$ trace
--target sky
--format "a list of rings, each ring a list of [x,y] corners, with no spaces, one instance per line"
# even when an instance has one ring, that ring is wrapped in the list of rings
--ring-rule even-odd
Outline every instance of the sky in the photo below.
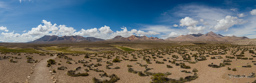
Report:
[[[256,0],[0,0],[0,42],[27,42],[32,41],[46,35],[71,36],[78,35],[86,37],[93,37],[105,39],[110,39],[119,35],[125,37],[131,36],[132,35],[154,37],[165,39],[169,37],[176,37],[182,35],[202,33],[204,34],[211,31],[227,36],[231,36],[235,35],[240,37],[245,36],[251,38],[256,38]]]

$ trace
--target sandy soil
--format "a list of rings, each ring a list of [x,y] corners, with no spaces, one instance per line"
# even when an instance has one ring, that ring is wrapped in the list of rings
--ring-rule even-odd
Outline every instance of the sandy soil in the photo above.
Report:
[[[27,63],[26,55],[27,56],[34,56],[33,59],[38,60],[40,60],[49,56],[41,56],[37,54],[21,54],[19,57],[18,54],[1,54],[0,56],[8,56],[22,58],[20,59],[13,59],[18,62],[16,63],[12,63],[7,59],[0,60],[0,83],[22,83],[26,82],[28,77],[31,73],[34,65],[36,64],[34,63]]]
[[[4,56],[11,56],[20,57],[23,59],[14,59],[14,61],[18,61],[18,63],[11,63],[9,59],[0,60],[0,75],[3,75],[0,79],[0,83],[12,82],[26,82],[27,77],[30,76],[30,83],[49,83],[53,82],[53,76],[57,83],[93,83],[93,78],[99,79],[101,81],[105,80],[109,80],[112,78],[100,76],[105,73],[109,76],[114,74],[120,79],[115,83],[148,83],[152,82],[153,75],[146,74],[146,70],[150,73],[162,73],[166,74],[168,79],[174,79],[180,81],[180,79],[184,79],[189,76],[193,76],[197,73],[198,78],[188,81],[192,83],[247,83],[253,82],[256,78],[238,78],[230,77],[230,75],[248,75],[253,72],[256,73],[256,57],[256,53],[249,53],[249,50],[256,50],[254,46],[243,46],[239,47],[231,46],[224,47],[220,46],[181,46],[175,47],[159,49],[153,49],[137,51],[129,52],[102,53],[78,54],[59,54],[55,57],[47,55],[45,56],[41,56],[37,54],[31,54],[25,55],[23,54],[19,56],[16,54],[8,54]],[[79,73],[88,73],[88,76],[82,76],[72,77],[67,74],[69,70],[74,70],[76,74]],[[231,60],[230,65],[226,65],[215,68],[208,66],[210,64],[214,64],[218,65],[224,63],[224,60],[229,60],[227,59]],[[26,56],[34,56],[32,58],[41,62],[35,63],[27,63]],[[54,59],[56,62],[56,64],[50,67],[46,67],[48,59]],[[180,64],[184,64],[190,67],[189,69],[182,68]],[[249,58],[246,60],[238,59],[238,55],[245,55],[241,58]],[[146,76],[141,76],[135,72],[134,71],[142,72]],[[200,61],[198,60],[204,56],[207,60]],[[132,68],[134,70],[133,72],[128,72],[128,68]],[[242,67],[246,65],[251,65],[251,67],[249,68]],[[113,62],[117,57],[120,62]],[[60,67],[67,67],[63,70],[59,70]],[[190,60],[186,60],[185,56],[190,57]],[[49,73],[53,70],[56,70],[56,73]],[[171,68],[167,68],[167,64],[173,67]],[[193,72],[194,68],[198,70],[198,72]],[[235,57],[231,59],[227,57]],[[234,67],[237,71],[233,71]],[[168,71],[171,75],[167,75]],[[88,55],[88,58],[84,57]],[[228,70],[229,67],[232,70]],[[146,61],[148,58],[149,62]],[[127,67],[130,65],[131,67]],[[102,71],[95,71],[100,70]]]
[[[52,76],[50,72],[49,73],[49,68],[45,65],[47,65],[47,61],[50,59],[54,59],[58,56],[55,55],[55,56],[47,58],[42,60],[38,63],[36,65],[33,71],[33,75],[32,73],[30,80],[29,79],[29,83],[52,83],[53,81],[51,78]]]

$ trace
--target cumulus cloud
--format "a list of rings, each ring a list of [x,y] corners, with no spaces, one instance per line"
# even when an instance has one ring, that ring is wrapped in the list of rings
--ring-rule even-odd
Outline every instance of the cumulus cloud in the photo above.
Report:
[[[180,8],[175,10],[179,10],[174,12],[172,11],[170,11],[171,14],[172,12],[174,16],[183,17],[191,17],[195,19],[202,19],[205,21],[203,22],[207,22],[211,25],[212,25],[216,24],[216,20],[221,19],[226,17],[224,16],[230,15],[234,15],[232,14],[234,13],[229,10],[219,8],[211,7],[200,5],[183,5],[177,8]]]
[[[45,35],[49,35],[66,36],[72,36],[77,35],[89,37],[95,37],[105,39],[109,39],[119,35],[126,37],[133,35],[143,36],[146,35],[155,35],[159,34],[159,33],[152,31],[145,31],[134,29],[130,30],[130,31],[125,27],[120,31],[112,31],[110,27],[106,25],[100,28],[82,29],[79,31],[75,31],[77,30],[72,27],[67,27],[66,25],[62,25],[52,24],[51,22],[44,20],[41,22],[44,24],[41,24],[36,27],[31,29],[32,30],[25,31],[22,33],[8,32],[8,29],[5,27],[0,27],[0,31],[1,30],[6,32],[2,32],[0,36],[1,37],[0,41],[7,42],[25,42],[32,41],[41,37]]]
[[[178,25],[176,24],[174,24],[173,27],[178,27]]]
[[[175,32],[171,32],[168,36],[169,37],[176,37],[181,35]]]
[[[252,9],[254,10],[250,11],[251,15],[256,15],[256,9]]]
[[[193,19],[189,17],[186,17],[180,20],[180,26],[186,26],[189,31],[189,34],[195,34],[203,32],[203,30],[206,28],[202,26],[197,26],[198,22],[199,21],[193,20]]]
[[[196,30],[194,30],[197,32],[193,32],[193,33],[200,32],[198,31],[196,31],[197,30],[202,29],[203,29],[200,33],[206,32],[213,31],[214,26],[219,22],[217,21],[224,18],[228,15],[237,15],[232,11],[229,10],[231,9],[223,9],[216,7],[211,7],[203,5],[195,5],[191,4],[193,5],[181,5],[178,7],[176,7],[175,11],[170,10],[169,13],[170,13],[174,16],[183,18],[188,17],[192,18],[196,21],[198,22],[197,25],[198,26],[202,26],[200,27],[195,27],[195,28]],[[179,11],[176,11],[177,10]],[[191,31],[190,32],[191,34]]]
[[[256,17],[253,16],[247,19],[249,21],[245,23],[244,22],[243,26],[242,26],[238,28],[230,28],[230,30],[226,33],[223,35],[227,34],[226,35],[230,34],[238,36],[245,36],[251,38],[256,38],[255,31],[256,33],[256,26],[255,21],[256,23]]]
[[[200,19],[200,22],[204,22],[204,19]]]
[[[160,25],[146,25],[148,26],[144,26],[143,29],[144,30],[149,31],[153,31],[158,33],[162,35],[158,36],[163,39],[165,39],[169,37],[176,37],[180,35],[183,35],[188,33],[187,29],[173,28],[172,26]]]
[[[8,32],[9,31],[6,27],[0,26],[0,31],[3,31]]]
[[[180,24],[181,22],[180,26],[196,26],[198,23],[198,21],[196,21],[189,17],[186,17],[180,20]]]
[[[246,16],[242,13],[237,15],[239,16],[237,17],[244,17]]]
[[[228,31],[229,28],[235,25],[244,23],[244,21],[240,19],[236,18],[238,17],[227,16],[223,19],[219,20],[217,24],[214,28],[216,30],[224,30]]]

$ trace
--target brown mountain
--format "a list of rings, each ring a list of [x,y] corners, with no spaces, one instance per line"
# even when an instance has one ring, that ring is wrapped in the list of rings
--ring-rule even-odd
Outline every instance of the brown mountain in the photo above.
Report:
[[[60,37],[55,35],[51,36],[50,35],[46,35],[38,39],[31,42],[29,43],[65,43],[78,42],[85,41],[90,42],[101,41],[105,41],[102,39],[92,37],[88,37],[76,36],[64,36]]]
[[[133,35],[131,36],[130,36],[126,38],[121,36],[117,36],[112,39],[108,40],[111,41],[160,41],[164,39],[160,39],[156,37],[152,37],[142,36],[137,36]]]
[[[172,38],[168,38],[165,40],[174,41],[206,41],[221,42],[230,42],[238,40],[243,40],[248,39],[247,37],[243,37],[229,36],[223,36],[219,34],[217,34],[211,31],[212,32],[209,32],[205,34],[196,34],[182,35],[175,38],[171,37]]]

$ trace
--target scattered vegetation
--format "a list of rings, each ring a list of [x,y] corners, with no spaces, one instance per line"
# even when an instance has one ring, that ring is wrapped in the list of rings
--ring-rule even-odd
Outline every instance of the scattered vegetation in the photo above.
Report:
[[[55,60],[51,59],[50,58],[47,62],[47,67],[51,67],[49,66],[56,64]]]

